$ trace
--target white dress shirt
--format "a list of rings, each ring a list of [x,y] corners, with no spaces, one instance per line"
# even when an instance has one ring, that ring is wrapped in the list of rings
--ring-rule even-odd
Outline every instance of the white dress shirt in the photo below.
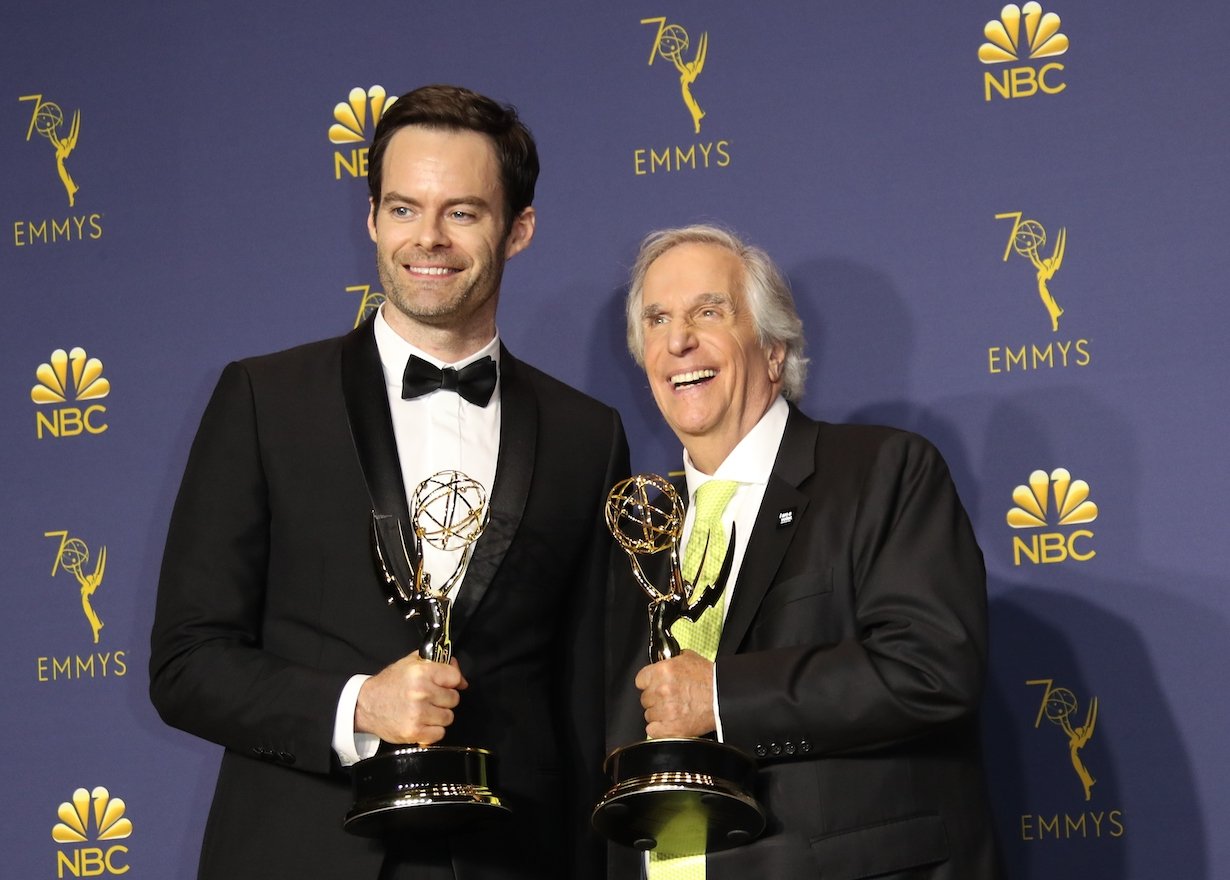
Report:
[[[382,364],[403,481],[408,500],[412,500],[416,488],[425,479],[442,470],[459,470],[482,485],[489,500],[496,470],[501,424],[500,383],[485,408],[470,403],[453,391],[437,390],[407,401],[401,398],[403,372],[410,355],[415,355],[439,367],[461,368],[488,355],[499,365],[499,333],[484,347],[458,363],[445,363],[410,344],[393,330],[380,310],[374,320],[374,335]],[[343,767],[374,754],[379,742],[378,736],[354,732],[354,716],[359,690],[370,675],[354,675],[347,683],[338,701],[332,745]],[[424,545],[423,562],[433,584],[442,585],[456,570],[461,554]],[[461,577],[448,594],[454,600],[464,581]]]

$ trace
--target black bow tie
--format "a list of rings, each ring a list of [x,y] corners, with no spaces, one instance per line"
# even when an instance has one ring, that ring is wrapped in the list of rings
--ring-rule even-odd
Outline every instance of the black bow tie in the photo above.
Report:
[[[497,381],[497,368],[493,359],[489,356],[473,362],[458,370],[450,367],[440,368],[421,358],[411,354],[403,376],[402,399],[408,399],[418,397],[438,389],[454,391],[471,404],[486,408],[495,389]]]

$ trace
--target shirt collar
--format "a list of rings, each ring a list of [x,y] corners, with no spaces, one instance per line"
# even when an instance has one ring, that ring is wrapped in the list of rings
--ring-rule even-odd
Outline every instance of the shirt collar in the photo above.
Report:
[[[742,484],[767,485],[785,429],[789,414],[789,407],[784,398],[779,395],[754,427],[744,436],[711,476],[703,473],[694,466],[685,448],[684,453],[684,468],[689,497],[694,497],[697,488],[710,479],[720,479],[733,480]]]

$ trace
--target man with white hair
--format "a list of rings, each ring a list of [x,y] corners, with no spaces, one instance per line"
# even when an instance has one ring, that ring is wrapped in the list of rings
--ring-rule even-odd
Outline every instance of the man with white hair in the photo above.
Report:
[[[609,623],[610,677],[608,744],[614,747],[641,738],[714,736],[756,757],[755,795],[767,812],[767,829],[751,844],[705,856],[678,858],[651,852],[648,878],[893,878],[919,880],[989,880],[1000,876],[977,740],[976,716],[986,665],[986,590],[982,556],[947,469],[937,449],[917,435],[889,428],[816,422],[796,409],[806,376],[802,328],[788,285],[764,252],[715,227],[699,226],[656,232],[645,240],[635,266],[627,303],[628,341],[667,423],[684,446],[685,546],[694,530],[720,553],[734,534],[733,563],[724,598],[697,620],[673,631],[686,651],[645,666],[647,625],[642,593],[633,583],[616,584]],[[636,877],[643,859],[634,850],[612,852],[610,877]],[[651,563],[667,564],[664,553],[647,561],[646,573],[656,584],[666,581]]]

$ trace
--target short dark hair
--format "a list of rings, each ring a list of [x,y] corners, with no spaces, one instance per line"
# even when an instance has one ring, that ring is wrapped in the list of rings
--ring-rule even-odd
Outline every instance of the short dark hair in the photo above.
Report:
[[[418,88],[395,99],[383,114],[376,127],[368,157],[368,184],[373,206],[379,208],[381,198],[383,155],[392,136],[403,127],[414,125],[437,129],[474,131],[491,137],[499,164],[506,212],[505,222],[508,226],[524,209],[532,204],[539,170],[539,161],[535,142],[529,130],[519,118],[515,108],[459,86],[436,84]]]

